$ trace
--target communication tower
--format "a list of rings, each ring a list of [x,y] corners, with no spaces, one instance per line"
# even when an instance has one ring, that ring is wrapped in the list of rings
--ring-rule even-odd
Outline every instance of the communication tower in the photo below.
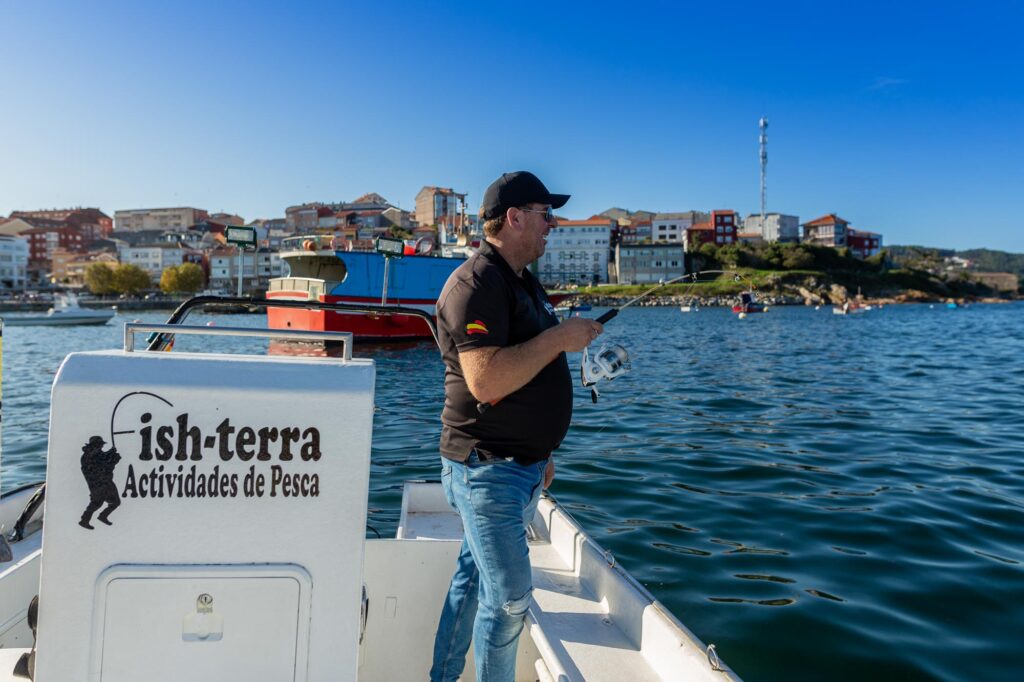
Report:
[[[761,231],[764,235],[765,228],[767,195],[766,184],[767,148],[767,136],[768,120],[766,116],[762,116],[759,122],[760,134],[760,179],[761,201]]]

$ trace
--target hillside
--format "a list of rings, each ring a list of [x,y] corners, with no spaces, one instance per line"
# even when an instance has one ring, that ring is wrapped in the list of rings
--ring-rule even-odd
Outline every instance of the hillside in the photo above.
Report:
[[[1018,297],[1023,291],[1001,293],[980,282],[969,270],[949,268],[943,251],[918,247],[895,247],[896,254],[892,256],[888,250],[867,259],[856,258],[848,250],[802,244],[772,244],[754,245],[702,245],[690,258],[690,272],[729,270],[729,275],[710,274],[698,284],[674,285],[665,289],[664,295],[704,297],[734,295],[743,289],[752,287],[763,293],[787,299],[838,303],[859,291],[866,297],[896,301],[915,301],[953,299],[973,300]],[[609,296],[632,296],[646,287],[638,286],[604,286],[587,289],[581,293]],[[990,259],[992,263],[1015,262]]]
[[[943,267],[947,259],[958,258],[970,261],[971,265],[967,269],[968,271],[989,272],[1010,272],[1024,278],[1024,254],[1011,253],[997,250],[985,249],[956,250],[917,246],[905,246],[899,245],[885,248],[891,261],[897,265],[930,270]]]

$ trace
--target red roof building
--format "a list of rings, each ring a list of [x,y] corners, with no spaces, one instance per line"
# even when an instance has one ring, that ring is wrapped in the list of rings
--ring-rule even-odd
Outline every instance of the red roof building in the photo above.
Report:
[[[720,246],[737,242],[737,237],[739,217],[735,211],[729,210],[713,210],[711,213],[711,222],[714,229],[714,243]]]
[[[715,232],[714,225],[710,222],[697,223],[687,229],[685,246],[687,251],[695,251],[702,245],[708,243],[715,243]]]
[[[831,213],[808,222],[803,225],[804,231],[803,241],[811,244],[834,247],[847,247],[847,231],[850,223],[835,214]]]
[[[882,234],[848,228],[847,231],[847,245],[852,254],[862,259],[876,255],[881,251],[882,245]]]

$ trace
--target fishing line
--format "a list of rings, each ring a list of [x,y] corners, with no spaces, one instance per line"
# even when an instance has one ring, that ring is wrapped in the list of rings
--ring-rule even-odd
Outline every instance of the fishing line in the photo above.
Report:
[[[629,354],[621,344],[603,345],[592,355],[588,347],[583,348],[580,369],[581,384],[586,388],[590,388],[591,392],[592,402],[596,403],[599,396],[598,384],[603,380],[610,381],[628,372],[631,368]],[[690,287],[697,284],[699,276],[703,274],[735,274],[735,282],[741,282],[743,278],[739,272],[727,270],[703,270],[695,273],[687,274],[666,281],[662,281],[619,306],[611,309],[597,318],[596,321],[603,324],[614,318],[623,310],[633,305],[649,295],[668,285],[690,279]]]

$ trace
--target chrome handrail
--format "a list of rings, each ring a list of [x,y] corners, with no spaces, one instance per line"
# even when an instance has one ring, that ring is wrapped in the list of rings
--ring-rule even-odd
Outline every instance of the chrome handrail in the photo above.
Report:
[[[167,320],[168,324],[176,325],[182,322],[193,309],[204,306],[243,306],[268,307],[334,311],[344,313],[360,313],[383,314],[411,316],[420,318],[427,327],[435,343],[440,347],[436,324],[431,314],[422,310],[395,305],[379,306],[380,305],[328,303],[316,301],[302,301],[277,298],[273,299],[245,297],[228,297],[204,295],[188,299],[179,305]],[[149,342],[148,350],[162,350],[166,343],[166,334],[159,334]]]
[[[124,324],[124,352],[134,352],[134,333],[150,332],[162,334],[205,335],[251,337],[308,341],[341,341],[344,345],[342,357],[346,362],[352,359],[352,348],[353,334],[348,332],[311,331],[301,330],[284,330],[261,328],[195,326],[172,324],[160,324],[129,322]]]

